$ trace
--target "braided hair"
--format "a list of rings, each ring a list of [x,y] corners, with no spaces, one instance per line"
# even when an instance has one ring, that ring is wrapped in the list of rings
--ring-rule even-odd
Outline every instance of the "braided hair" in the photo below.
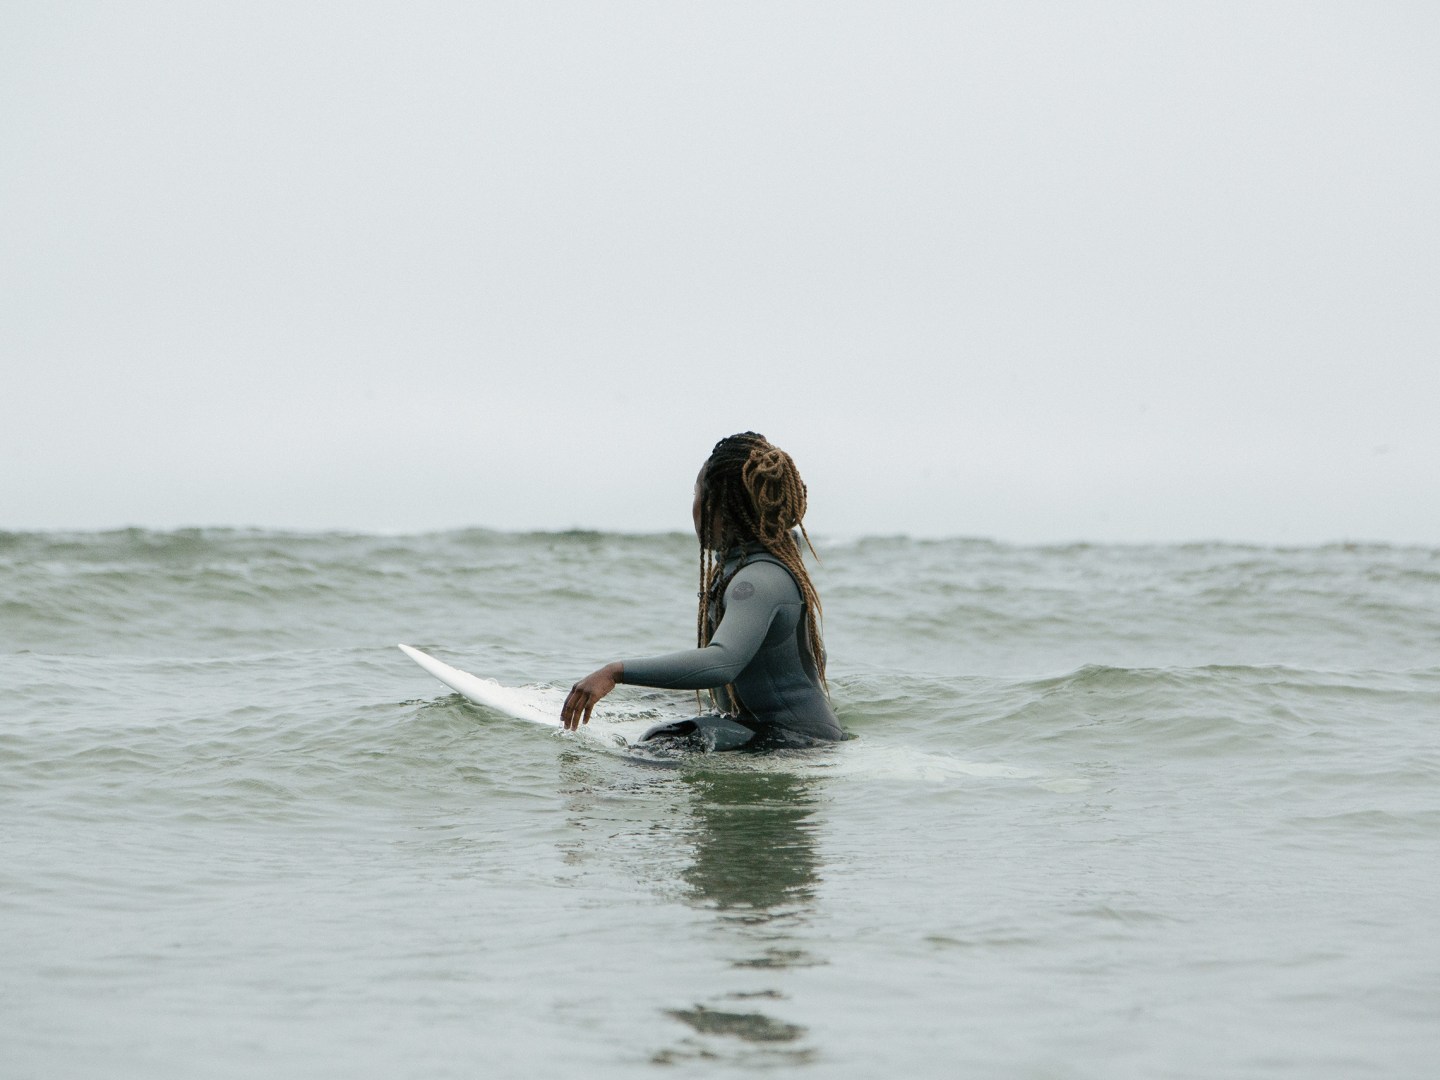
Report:
[[[744,432],[719,440],[702,470],[700,500],[700,585],[696,640],[702,648],[710,643],[712,614],[719,608],[727,580],[722,576],[726,553],[741,543],[756,542],[785,566],[799,587],[805,607],[807,641],[820,681],[825,684],[825,657],[820,630],[821,602],[805,567],[794,532],[797,527],[812,555],[816,554],[802,522],[807,503],[807,489],[791,457],[755,432]],[[732,703],[738,700],[732,687],[727,687]]]

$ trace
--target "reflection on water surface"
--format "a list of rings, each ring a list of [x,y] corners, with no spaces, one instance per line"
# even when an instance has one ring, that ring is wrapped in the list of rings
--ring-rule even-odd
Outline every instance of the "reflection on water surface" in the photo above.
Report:
[[[649,1057],[656,1064],[719,1060],[754,1066],[803,1065],[817,1058],[817,1048],[806,1043],[807,1029],[777,1014],[786,998],[786,971],[827,964],[800,934],[814,920],[816,891],[822,868],[814,830],[823,778],[782,771],[780,759],[728,755],[688,759],[666,770],[593,752],[562,755],[568,810],[580,835],[561,842],[565,864],[579,871],[598,860],[627,878],[648,882],[659,896],[715,916],[709,923],[721,962],[753,983],[739,986],[722,969],[695,971],[695,996],[662,1010],[665,1030],[683,1024],[681,1036]]]
[[[817,808],[817,780],[777,771],[720,769],[686,772],[681,780],[692,792],[688,833],[693,843],[692,860],[681,876],[689,887],[688,902],[716,910],[718,927],[734,948],[732,967],[777,972],[776,985],[723,997],[721,1005],[699,1003],[665,1012],[691,1029],[675,1046],[657,1052],[652,1060],[663,1064],[691,1058],[732,1058],[750,1065],[802,1065],[816,1058],[815,1048],[801,1044],[807,1029],[755,1010],[737,1011],[734,1000],[785,1000],[778,973],[788,968],[824,964],[795,941],[794,933],[810,921],[821,868],[811,820]]]

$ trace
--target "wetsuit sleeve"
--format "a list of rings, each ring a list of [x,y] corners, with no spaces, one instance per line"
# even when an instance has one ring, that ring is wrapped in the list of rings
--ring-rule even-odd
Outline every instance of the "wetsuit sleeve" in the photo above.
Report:
[[[800,602],[798,590],[788,572],[773,563],[757,562],[742,568],[733,578],[726,589],[723,617],[707,647],[624,661],[621,682],[670,689],[710,689],[732,683],[756,655],[781,605]]]

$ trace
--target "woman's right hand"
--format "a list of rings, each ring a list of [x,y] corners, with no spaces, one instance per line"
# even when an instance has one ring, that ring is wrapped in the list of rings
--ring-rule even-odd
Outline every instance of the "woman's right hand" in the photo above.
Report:
[[[613,690],[623,672],[623,663],[612,662],[574,684],[566,699],[561,712],[562,725],[567,730],[577,730],[582,723],[588,724],[596,703]]]

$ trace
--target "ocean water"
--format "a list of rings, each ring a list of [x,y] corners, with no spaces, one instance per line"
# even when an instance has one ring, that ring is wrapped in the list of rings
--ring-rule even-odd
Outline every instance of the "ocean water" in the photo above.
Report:
[[[465,532],[417,536],[135,531],[0,536],[0,1076],[22,1078],[641,1076],[1355,1078],[1432,1077],[1440,1051],[1440,550],[1366,545],[1282,549],[1226,545],[1030,547],[892,538],[819,543],[833,699],[852,741],[808,754],[699,756],[663,767],[627,754],[622,741],[649,721],[693,709],[693,696],[623,687],[602,704],[592,729],[574,736],[490,714],[448,692],[393,648],[404,640],[474,673],[531,686],[544,701],[605,660],[686,646],[693,631],[696,552],[687,536]]]

